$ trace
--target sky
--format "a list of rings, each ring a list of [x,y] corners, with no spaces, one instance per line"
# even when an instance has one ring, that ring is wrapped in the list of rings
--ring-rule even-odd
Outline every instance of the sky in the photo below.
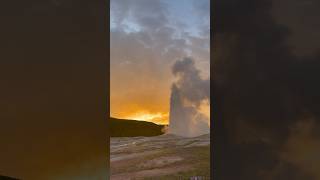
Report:
[[[171,85],[174,80],[171,69],[175,62],[185,57],[192,57],[203,78],[209,78],[210,53],[209,49],[210,31],[209,23],[210,17],[209,0],[178,0],[174,1],[168,0],[111,0],[110,45],[110,69],[111,73],[110,86],[110,113],[111,117],[127,119],[145,120],[161,124],[168,124],[170,91]]]

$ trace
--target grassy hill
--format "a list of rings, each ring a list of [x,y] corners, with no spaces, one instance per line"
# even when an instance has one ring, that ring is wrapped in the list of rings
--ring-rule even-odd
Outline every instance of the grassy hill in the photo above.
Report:
[[[112,137],[126,137],[145,136],[153,136],[162,135],[163,133],[162,129],[164,128],[164,125],[158,125],[154,123],[150,122],[143,121],[129,120],[119,119],[113,118],[109,118],[109,129],[111,134],[109,135]]]

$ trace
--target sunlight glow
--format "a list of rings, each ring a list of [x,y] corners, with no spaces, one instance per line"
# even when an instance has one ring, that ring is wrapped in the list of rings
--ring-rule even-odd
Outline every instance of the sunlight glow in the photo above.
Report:
[[[124,118],[127,119],[135,120],[146,121],[153,122],[159,124],[165,124],[167,123],[168,113],[163,113],[159,112],[157,113],[153,113],[142,111],[141,111],[132,114]]]

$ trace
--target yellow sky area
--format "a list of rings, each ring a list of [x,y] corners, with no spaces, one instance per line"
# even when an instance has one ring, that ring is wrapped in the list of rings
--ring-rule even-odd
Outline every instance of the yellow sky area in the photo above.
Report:
[[[110,113],[111,117],[123,119],[128,119],[148,121],[153,122],[159,124],[168,124],[168,119],[170,99],[170,93],[171,79],[161,76],[157,75],[155,71],[148,71],[148,66],[144,68],[139,69],[129,68],[125,70],[119,67],[115,66],[112,70],[110,95]]]
[[[157,124],[168,124],[168,113],[160,112],[155,113],[151,113],[147,111],[140,111],[129,115],[125,117],[124,118],[124,119],[141,120],[146,121],[153,122]]]
[[[148,91],[136,92],[129,93],[124,94],[120,91],[116,91],[118,92],[111,93],[111,102],[110,113],[111,117],[123,119],[139,120],[153,122],[159,124],[168,124],[169,104],[169,95],[165,95],[165,92],[154,92],[153,94]]]
[[[119,92],[111,93],[111,100],[110,113],[111,117],[123,119],[139,120],[153,122],[159,124],[168,124],[169,104],[169,96],[158,96],[150,97],[153,95],[147,95],[150,93],[144,93],[146,94],[136,92],[131,95],[123,96],[121,92],[117,91]]]
[[[111,113],[111,117],[122,119],[136,120],[147,121],[152,122],[158,124],[168,124],[169,117],[169,113],[167,112],[151,112],[147,110],[138,109],[130,111],[132,109],[128,108],[127,109],[126,111],[122,111],[119,113]]]
[[[111,112],[111,117],[122,119],[136,120],[147,121],[152,122],[158,124],[168,124],[169,122],[169,110],[158,112],[160,111],[151,111],[147,108],[143,109],[142,106],[140,106],[136,104],[131,104],[129,103],[125,105],[117,108],[122,109],[122,110]],[[203,102],[200,107],[199,112],[203,113],[205,115],[210,119],[210,107],[208,103],[209,102]],[[153,106],[149,106],[149,107],[157,109],[159,106],[159,104],[153,104]],[[163,109],[169,108],[168,106],[164,105]],[[210,124],[209,120],[207,124]]]

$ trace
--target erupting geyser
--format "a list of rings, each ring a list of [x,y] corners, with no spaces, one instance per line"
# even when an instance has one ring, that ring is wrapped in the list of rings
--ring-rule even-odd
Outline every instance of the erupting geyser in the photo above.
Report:
[[[183,136],[192,137],[210,133],[210,123],[209,112],[204,113],[202,109],[206,106],[210,106],[210,79],[201,79],[199,70],[195,66],[193,59],[189,58],[185,58],[182,60],[180,60],[175,63],[172,70],[173,74],[177,77],[177,81],[173,84],[171,90],[170,109],[169,124],[169,128],[168,132],[172,134]]]

